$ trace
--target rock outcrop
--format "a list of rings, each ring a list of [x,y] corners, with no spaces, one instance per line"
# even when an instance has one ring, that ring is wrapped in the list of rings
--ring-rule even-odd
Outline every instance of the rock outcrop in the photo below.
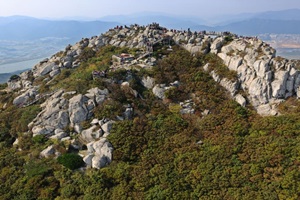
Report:
[[[33,136],[44,135],[50,139],[62,142],[69,141],[71,147],[81,151],[83,146],[87,147],[86,151],[80,152],[87,166],[100,169],[112,161],[113,146],[107,138],[115,121],[111,120],[94,118],[95,109],[109,98],[109,87],[100,89],[98,87],[90,88],[85,94],[81,94],[76,91],[66,92],[61,89],[46,93],[40,92],[40,86],[36,86],[34,80],[47,86],[57,76],[67,69],[78,68],[83,60],[85,50],[87,49],[95,52],[105,45],[112,45],[118,47],[138,48],[142,51],[132,64],[121,63],[121,67],[128,71],[124,80],[118,80],[103,78],[103,82],[119,84],[121,90],[132,97],[137,98],[142,98],[140,94],[131,87],[133,77],[130,71],[132,66],[139,70],[151,68],[158,60],[147,58],[153,52],[153,48],[157,43],[167,46],[167,51],[172,51],[171,43],[178,45],[195,55],[199,53],[204,54],[211,53],[217,55],[228,69],[235,72],[237,76],[235,80],[225,76],[220,76],[216,70],[210,68],[210,62],[202,68],[209,73],[215,81],[227,90],[229,95],[243,107],[251,103],[260,115],[278,115],[277,107],[280,102],[289,97],[300,97],[300,73],[294,61],[276,57],[276,51],[263,41],[253,37],[241,37],[228,33],[211,33],[170,30],[157,26],[142,26],[134,25],[124,28],[114,28],[100,35],[89,38],[85,38],[73,45],[68,45],[65,50],[54,55],[50,58],[42,61],[33,67],[33,69],[23,73],[8,82],[8,91],[16,92],[13,104],[20,107],[26,107],[42,99],[45,101],[41,105],[42,110],[28,126]],[[181,84],[177,81],[173,83],[157,84],[154,78],[144,75],[139,82],[142,86],[151,91],[159,99],[166,99],[168,90],[175,89]],[[117,120],[132,120],[135,114],[134,104],[123,107],[123,113],[116,117]],[[180,114],[194,114],[195,103],[190,98],[180,104]],[[40,157],[50,157],[58,154],[54,146],[50,146],[41,152]],[[210,113],[208,109],[202,113],[203,118]],[[115,70],[116,66],[112,65],[110,69]]]

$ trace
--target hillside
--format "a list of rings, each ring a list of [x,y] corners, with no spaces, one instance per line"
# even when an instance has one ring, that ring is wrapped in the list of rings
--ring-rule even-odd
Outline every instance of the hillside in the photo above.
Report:
[[[266,43],[254,37],[241,37],[228,32],[200,32],[182,31],[164,28],[155,23],[146,26],[132,25],[127,27],[117,26],[98,36],[83,39],[35,65],[33,69],[11,77],[7,84],[0,84],[0,159],[2,187],[0,187],[0,199],[295,199],[299,198],[299,179],[300,175],[299,144],[299,89],[300,83],[299,62],[282,58],[276,56],[276,50]]]

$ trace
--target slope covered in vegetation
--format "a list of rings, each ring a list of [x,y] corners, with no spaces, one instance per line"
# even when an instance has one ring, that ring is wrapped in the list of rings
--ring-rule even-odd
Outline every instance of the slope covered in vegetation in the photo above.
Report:
[[[33,137],[29,124],[41,110],[44,98],[26,107],[17,107],[12,103],[17,94],[13,92],[1,91],[0,102],[3,108],[0,113],[0,162],[1,176],[0,199],[298,199],[300,188],[300,142],[300,116],[296,113],[300,110],[298,99],[292,98],[280,105],[281,116],[260,117],[251,106],[243,107],[232,99],[228,91],[218,84],[203,67],[208,62],[225,77],[236,79],[236,74],[228,69],[215,54],[192,54],[179,46],[173,44],[171,52],[161,47],[154,49],[157,62],[152,68],[146,69],[136,66],[130,69],[121,68],[110,70],[113,55],[123,53],[135,54],[137,50],[124,47],[104,46],[95,51],[86,46],[82,52],[80,67],[73,69],[63,69],[60,74],[48,82],[36,78],[33,83],[39,86],[39,93],[46,93],[61,89],[85,94],[90,88],[108,89],[109,93],[104,102],[93,108],[93,117],[80,123],[83,129],[90,127],[92,118],[108,118],[115,121],[107,138],[114,148],[112,163],[99,169],[88,168],[82,169],[72,169],[82,166],[82,161],[76,157],[84,148],[78,150],[71,148],[70,140],[57,140],[41,134]],[[181,84],[166,91],[164,100],[159,98],[140,83],[145,76],[154,77],[156,84],[168,84],[177,81]],[[61,156],[55,155],[42,159],[40,152],[51,144]],[[117,116],[122,116],[126,104],[132,105],[135,114],[129,119],[118,120]],[[180,103],[191,99],[194,112],[184,114]],[[108,71],[105,78],[93,78],[92,74],[93,70]],[[80,138],[70,126],[64,129],[74,140]],[[129,86],[120,84],[121,80],[128,80]],[[17,145],[11,145],[17,137],[19,141]],[[72,93],[68,93],[66,99],[71,98]],[[138,91],[138,96],[133,91]]]

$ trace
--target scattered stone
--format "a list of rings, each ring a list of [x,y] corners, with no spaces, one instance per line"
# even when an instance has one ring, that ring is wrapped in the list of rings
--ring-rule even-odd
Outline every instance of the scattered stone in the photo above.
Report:
[[[49,158],[50,156],[54,156],[56,152],[55,147],[54,149],[54,145],[52,145],[43,150],[40,154],[41,157]]]

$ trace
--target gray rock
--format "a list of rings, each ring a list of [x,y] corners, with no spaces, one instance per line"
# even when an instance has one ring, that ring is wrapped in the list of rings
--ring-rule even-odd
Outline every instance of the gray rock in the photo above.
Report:
[[[109,121],[107,122],[102,125],[101,126],[101,127],[104,132],[105,133],[109,133],[111,129],[113,124],[114,124],[114,121]]]
[[[276,110],[273,110],[269,104],[262,104],[264,105],[259,105],[257,108],[258,115],[259,114],[263,116],[267,116],[272,115],[274,116],[278,114]]]
[[[154,85],[155,81],[156,80],[148,76],[147,77],[143,77],[141,81],[141,84],[148,89],[152,89]]]
[[[39,126],[34,126],[32,129],[33,136],[40,135],[53,135],[54,133],[55,128],[51,126],[45,126],[37,125]]]
[[[93,119],[91,123],[91,125],[95,125],[99,124],[99,120],[97,119]]]
[[[54,127],[57,129],[62,129],[66,128],[70,124],[68,108],[68,101],[62,97],[63,91],[64,90],[60,90],[55,93],[42,104],[40,105],[43,109],[32,122],[33,126],[35,125],[42,126],[49,126]]]
[[[86,155],[83,159],[83,160],[86,164],[87,166],[91,167],[92,165],[92,160],[94,156],[95,155],[90,154]]]
[[[23,105],[24,105],[29,102],[30,99],[34,99],[38,93],[36,88],[34,87],[35,88],[31,88],[25,91],[24,93],[17,97],[13,100],[13,104],[18,106]]]
[[[300,88],[299,86],[296,90],[296,94],[298,99],[300,98]]]
[[[72,68],[72,64],[71,60],[73,59],[70,58],[69,60],[63,63],[63,66],[66,68]]]
[[[17,97],[13,100],[13,104],[17,106],[20,106],[25,104],[29,101],[29,97],[26,95],[21,95]]]
[[[232,97],[234,96],[239,88],[237,87],[239,87],[239,83],[237,81],[233,82],[227,79],[228,78],[224,78],[220,81],[220,85],[224,87],[227,91],[229,91]]]
[[[19,139],[18,138],[14,141],[13,146],[18,146],[19,143]]]
[[[238,56],[235,56],[230,59],[230,63],[228,64],[228,68],[231,70],[237,71],[238,67],[242,64],[242,60],[244,60],[242,58]]]
[[[231,60],[231,56],[229,56],[225,53],[218,53],[217,55],[221,58],[226,66],[229,66]],[[233,71],[235,69],[234,67]]]
[[[134,111],[133,113],[133,108],[132,107],[128,107],[128,109],[127,107],[124,113],[123,112],[124,119],[128,120],[132,120],[133,119]]]
[[[275,73],[275,79],[272,83],[272,97],[277,98],[285,98],[286,90],[286,85],[288,76],[288,72],[286,71],[279,71]],[[292,84],[293,86],[293,83]]]
[[[211,52],[216,54],[220,51],[223,44],[224,39],[221,37],[219,37],[215,39],[211,45]]]
[[[254,64],[253,66],[255,71],[256,71],[257,76],[261,78],[264,78],[267,71],[269,71],[270,68],[268,62],[267,62],[263,60],[257,60]]]
[[[234,98],[236,102],[240,104],[241,106],[245,107],[247,102],[245,98],[240,94],[237,94]]]
[[[268,103],[269,97],[269,89],[268,85],[264,80],[264,79],[258,77],[252,81],[249,87],[249,94],[252,101],[252,104],[254,104],[254,106],[261,105],[259,104],[264,104]]]
[[[8,86],[8,89],[11,90],[16,90],[22,88],[22,83],[19,79],[19,81],[11,81],[7,82]]]
[[[51,76],[49,77],[53,77],[56,76],[60,74],[60,69],[56,69],[52,71],[51,71],[49,75]]]
[[[107,165],[112,161],[112,157],[113,149],[112,145],[108,142],[106,138],[103,138],[93,144],[93,147],[95,151],[94,154],[95,155],[92,160],[92,167],[95,168],[99,169],[106,166]]]
[[[88,129],[82,131],[80,135],[81,139],[88,143],[97,140],[95,139],[99,139],[103,134],[101,129],[95,125],[94,125]]]
[[[75,126],[74,125],[86,120],[87,120],[88,116],[88,110],[86,107],[85,103],[87,100],[88,99],[81,94],[80,94],[73,97],[69,100],[69,115],[71,126]]]
[[[208,71],[209,69],[209,63],[205,64],[203,67],[204,71]]]
[[[157,84],[157,86],[156,84],[152,90],[153,94],[157,97],[161,99],[164,99],[165,98],[165,94],[166,90],[165,87],[159,84]]]
[[[61,142],[68,141],[72,140],[71,139],[71,137],[67,136],[69,137],[65,137],[61,139]]]
[[[96,104],[100,104],[104,101],[106,97],[109,93],[108,89],[100,90],[100,89],[96,87],[96,88],[89,89],[87,94],[84,95],[89,98],[94,100]]]
[[[210,111],[206,109],[200,114],[203,116],[207,116],[210,112]]]
[[[33,69],[33,76],[36,77],[43,76],[47,74],[52,71],[55,66],[56,68],[56,64],[53,62],[49,62],[45,63],[36,65]]]
[[[53,145],[52,145],[48,147],[41,152],[40,155],[42,157],[49,158],[47,157],[54,156],[56,152],[56,151]]]
[[[67,137],[68,135],[68,134],[62,131],[63,132],[60,132],[50,137],[51,139],[55,139],[60,140],[63,138]]]

